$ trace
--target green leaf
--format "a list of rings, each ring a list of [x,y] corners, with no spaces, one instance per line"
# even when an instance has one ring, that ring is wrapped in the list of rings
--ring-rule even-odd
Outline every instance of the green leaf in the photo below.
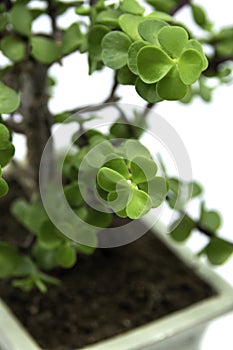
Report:
[[[40,245],[45,249],[51,250],[56,248],[61,245],[61,244],[64,240],[65,239],[51,221],[47,221],[43,223],[40,229],[39,235],[38,237]]]
[[[191,6],[192,14],[195,21],[200,27],[206,30],[210,30],[212,27],[212,25],[208,19],[205,10],[200,5],[194,4],[192,2]]]
[[[119,24],[123,32],[124,32],[133,40],[140,40],[141,38],[138,31],[138,25],[143,21],[143,17],[130,14],[124,14],[119,17]]]
[[[78,182],[74,182],[70,184],[65,186],[64,188],[64,192],[67,200],[71,207],[78,207],[83,203],[83,199],[81,195],[80,188],[79,190]]]
[[[201,73],[203,69],[203,59],[201,54],[197,51],[193,49],[186,49],[182,54],[178,62],[178,68],[181,80],[182,80],[184,84],[189,85],[193,84],[200,76]]]
[[[21,34],[26,36],[30,36],[31,32],[32,18],[32,16],[29,9],[24,5],[19,4],[15,4],[10,12],[9,18],[11,23],[13,26],[15,31]]]
[[[187,44],[188,40],[188,35],[187,31],[183,28],[178,26],[166,26],[161,29],[158,34],[158,40],[160,44],[163,48],[164,49],[175,58],[175,57],[179,57],[185,45]]]
[[[7,182],[2,178],[0,178],[0,197],[5,196],[8,192],[9,188]]]
[[[0,278],[7,278],[12,276],[16,268],[19,261],[19,256],[15,247],[9,244],[4,242],[0,242]]]
[[[166,76],[161,80],[158,82],[157,87],[157,92],[159,96],[163,99],[168,100],[179,100],[183,98],[187,93],[188,89],[186,85],[182,82],[180,78],[179,73],[176,67],[174,67],[174,68],[170,70]]]
[[[121,11],[113,9],[109,9],[99,12],[96,18],[96,23],[104,24],[105,25],[118,27],[119,26],[118,21],[119,16],[121,15]]]
[[[90,209],[89,211],[88,209],[88,214],[85,220],[88,223],[94,226],[103,228],[108,227],[109,227],[112,221],[112,214],[104,212],[100,212],[100,211],[94,209]]]
[[[174,228],[171,233],[171,237],[176,241],[178,242],[182,242],[189,238],[190,235],[192,231],[195,227],[195,223],[194,222],[191,218],[186,215],[185,215],[182,220],[182,221],[177,224],[177,222],[176,222],[172,225]]]
[[[177,4],[177,0],[147,0],[148,3],[152,5],[152,6],[156,8],[156,10],[161,11],[166,13],[170,13],[176,5]]]
[[[67,54],[72,52],[78,49],[82,43],[83,41],[83,36],[78,23],[74,23],[64,32],[62,40],[62,50],[63,54]]]
[[[32,56],[37,60],[41,62],[46,64],[50,64],[58,60],[62,55],[62,46],[58,46],[56,42],[51,39],[50,39],[43,37],[35,36],[31,38],[32,54]]]
[[[124,153],[126,157],[127,160],[132,160],[135,156],[136,153],[138,156],[142,156],[150,159],[152,158],[150,153],[148,149],[138,141],[136,140],[127,140],[124,145]]]
[[[202,45],[198,41],[194,39],[190,39],[185,46],[184,51],[189,48],[193,49],[197,51],[201,54],[203,62],[203,66],[202,69],[205,70],[208,66],[208,62],[207,57],[206,57],[204,52],[203,49]]]
[[[145,17],[148,18],[154,18],[154,19],[163,21],[168,22],[174,22],[174,18],[168,14],[164,12],[159,11],[155,11],[150,13]]]
[[[114,31],[109,33],[103,38],[102,43],[102,58],[105,65],[113,69],[117,69],[121,68],[127,64],[128,53],[128,49],[131,43],[131,41],[129,37],[125,34],[121,32],[117,31]]]
[[[128,59],[127,63],[129,68],[133,74],[138,75],[137,58],[138,53],[142,47],[146,46],[146,43],[142,41],[136,41],[130,45],[128,52]]]
[[[129,179],[130,175],[128,169],[128,168],[124,160],[125,159],[119,158],[113,158],[113,154],[112,156],[110,154],[110,158],[112,157],[112,158],[104,164],[104,167],[110,168],[110,169],[114,170],[122,175],[124,178]]]
[[[200,97],[206,102],[210,102],[212,98],[212,94],[214,89],[205,84],[204,79],[199,79],[199,89]]]
[[[123,85],[134,85],[136,80],[137,76],[132,73],[129,69],[128,66],[124,66],[118,71],[117,78],[118,83],[122,84]]]
[[[190,185],[192,188],[192,198],[195,198],[201,195],[203,191],[203,189],[199,183],[195,182],[191,182]]]
[[[232,244],[224,240],[217,237],[213,237],[207,247],[205,248],[205,252],[211,264],[216,265],[220,265],[224,263],[232,256],[233,252],[233,248]]]
[[[90,55],[94,60],[98,60],[101,61],[102,59],[102,48],[101,46],[102,40],[106,34],[110,32],[109,28],[103,25],[94,25],[90,30],[88,34],[88,51]]]
[[[57,264],[65,268],[70,268],[74,266],[77,260],[75,248],[71,246],[66,244],[58,248],[58,249],[56,252],[56,260]]]
[[[8,114],[14,112],[19,107],[20,101],[18,94],[12,89],[0,82],[0,114]]]
[[[140,5],[138,1],[134,0],[123,0],[120,6],[121,10],[128,12],[132,14],[138,15],[142,15],[144,13],[145,9],[144,7]]]
[[[218,212],[211,210],[212,211],[207,211],[205,208],[204,203],[202,203],[201,208],[200,224],[206,228],[214,232],[216,232],[219,228],[221,225],[221,218]]]
[[[138,94],[141,97],[145,100],[150,103],[156,103],[162,101],[162,98],[158,95],[157,90],[157,85],[156,83],[152,84],[147,84],[143,82],[139,77],[136,81],[135,87]]]
[[[154,46],[146,46],[141,49],[138,54],[137,59],[137,63],[139,75],[142,81],[146,83],[153,83],[157,82],[163,78],[169,71],[173,67],[174,63],[172,59],[163,51],[159,48]]]
[[[15,62],[21,61],[25,56],[26,52],[26,46],[24,42],[20,39],[16,37],[12,36],[6,36],[2,39],[1,44],[1,49],[4,55],[10,59],[11,60]]]
[[[157,166],[154,161],[145,157],[141,156],[136,156],[138,157],[133,158],[131,162],[130,161],[130,166],[132,174],[132,179],[134,183],[138,184],[152,180],[156,175],[158,169]]]
[[[116,187],[117,183],[122,182],[122,180],[125,180],[126,181],[124,177],[118,172],[109,168],[105,167],[102,167],[98,172],[97,177],[97,181],[99,186],[104,190],[108,192],[116,191]]]
[[[15,149],[13,145],[14,144],[9,143],[8,147],[6,149],[2,150],[0,150],[0,165],[3,167],[7,165],[12,159],[15,153]]]
[[[10,134],[8,130],[5,126],[6,125],[4,125],[0,123],[0,150],[4,150],[5,149],[9,146]]]
[[[127,217],[126,208],[127,205],[129,201],[132,197],[133,189],[130,185],[128,188],[118,190],[114,192],[110,192],[107,199],[109,203],[109,206],[116,212],[118,216],[122,217]]]
[[[127,216],[131,219],[137,219],[141,217],[147,213],[151,208],[152,207],[152,203],[150,198],[146,192],[136,189],[134,189],[133,192],[132,197],[128,204],[127,205],[126,210]]]
[[[37,202],[31,203],[27,202],[26,200],[22,199],[19,198],[14,201],[11,210],[12,215],[14,215],[20,223],[21,223],[31,232],[35,234],[38,234],[40,230],[41,226],[46,219],[47,221],[47,215],[44,208],[42,204]]]
[[[168,191],[169,188],[168,183],[166,179],[162,177],[156,177],[153,179],[145,183],[141,183],[139,184],[139,188],[147,193],[150,197],[152,201],[152,207],[155,208],[159,206],[165,201]]]
[[[142,38],[150,43],[158,45],[158,32],[164,27],[169,25],[165,22],[159,20],[153,19],[147,19],[143,21],[138,25],[138,31]]]
[[[34,275],[37,270],[37,268],[34,262],[29,257],[25,256],[20,256],[20,258],[17,265],[18,265],[14,272],[14,276],[20,277],[21,276]]]
[[[36,262],[39,266],[45,270],[50,270],[57,266],[57,264],[55,256],[55,250],[50,250],[46,249],[40,245],[38,241],[37,242],[33,247],[33,250],[32,250],[34,258],[35,258]]]

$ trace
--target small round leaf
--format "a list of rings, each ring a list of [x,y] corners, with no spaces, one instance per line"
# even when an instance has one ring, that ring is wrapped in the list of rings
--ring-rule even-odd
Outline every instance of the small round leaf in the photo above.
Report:
[[[59,246],[64,240],[64,238],[58,230],[53,224],[51,221],[46,221],[41,226],[38,238],[41,246],[46,249],[51,250]]]
[[[65,268],[70,268],[75,265],[77,258],[75,249],[71,246],[66,244],[61,246],[60,246],[56,252],[56,260],[57,264]]]
[[[158,40],[162,47],[170,54],[174,57],[179,57],[185,45],[187,44],[188,40],[188,35],[187,31],[183,28],[178,26],[166,26],[161,29],[158,34]]]
[[[182,54],[178,62],[178,68],[181,80],[182,80],[184,84],[189,85],[193,84],[200,76],[203,69],[203,59],[201,54],[197,51],[193,49],[186,49]]]
[[[151,208],[152,207],[152,203],[150,198],[146,192],[136,189],[134,189],[133,192],[132,197],[128,204],[127,205],[126,210],[127,216],[131,219],[137,219],[141,217],[147,213]]]
[[[0,178],[0,197],[5,196],[8,192],[9,188],[7,183],[6,182],[3,178]]]
[[[141,80],[148,84],[157,82],[163,78],[169,71],[173,67],[174,63],[172,59],[163,51],[159,48],[154,46],[146,46],[141,49],[138,54],[137,59],[138,72]]]
[[[232,256],[233,252],[233,248],[232,244],[224,240],[217,237],[213,237],[207,247],[205,248],[205,252],[207,255],[209,261],[214,265],[220,265],[224,263]]]
[[[35,36],[31,38],[32,54],[32,56],[39,61],[46,64],[50,64],[58,60],[62,55],[62,47],[57,44],[56,42],[51,39],[50,39],[43,37]]]
[[[138,31],[138,25],[143,21],[143,17],[130,14],[124,14],[119,17],[119,24],[123,32],[125,32],[133,41],[142,39]]]
[[[26,47],[24,42],[20,39],[16,37],[12,36],[6,36],[2,39],[1,44],[1,49],[4,55],[10,59],[11,60],[15,62],[21,61],[25,56],[26,52]]]
[[[127,64],[128,53],[128,49],[131,43],[131,41],[129,37],[125,34],[116,30],[105,35],[102,41],[102,58],[105,65],[113,69],[117,69],[121,68]]]
[[[136,81],[135,88],[139,96],[143,98],[145,100],[150,103],[156,103],[162,101],[162,98],[158,95],[157,90],[157,85],[156,83],[152,84],[147,84],[143,82],[139,77]]]
[[[185,215],[182,220],[182,221],[177,224],[177,222],[176,221],[173,225],[174,229],[171,233],[171,237],[178,242],[182,242],[189,238],[190,235],[192,231],[195,227],[195,224],[191,218],[186,215]]]
[[[0,82],[0,114],[6,113],[7,114],[14,112],[19,106],[20,102],[20,100],[18,94],[12,89]]]
[[[142,38],[150,43],[154,44],[158,44],[158,33],[160,30],[162,28],[169,25],[167,23],[159,20],[153,19],[147,19],[143,21],[138,25],[138,31]]]
[[[137,61],[137,57],[138,53],[142,47],[146,46],[146,43],[142,41],[136,41],[130,45],[128,52],[128,63],[127,61],[128,66],[132,73],[133,73],[136,75],[138,75]]]
[[[99,186],[104,190],[108,192],[111,192],[116,190],[116,186],[118,182],[120,182],[125,179],[120,173],[116,171],[106,167],[102,167],[98,172],[97,177],[97,181]]]
[[[187,93],[188,89],[186,85],[182,82],[180,78],[179,73],[176,67],[174,67],[174,68],[170,70],[166,76],[161,80],[158,82],[157,87],[157,92],[159,96],[163,99],[168,100],[179,100],[183,98]]]
[[[5,126],[6,125],[0,124],[0,150],[2,150],[6,149],[9,145],[10,134],[8,130]]]

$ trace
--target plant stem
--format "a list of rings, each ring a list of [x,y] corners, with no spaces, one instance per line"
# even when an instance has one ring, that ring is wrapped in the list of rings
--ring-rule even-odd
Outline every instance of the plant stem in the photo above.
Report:
[[[48,109],[47,78],[48,66],[34,61],[29,61],[21,66],[20,79],[22,95],[21,96],[21,109],[27,142],[28,157],[28,164],[32,178],[34,191],[38,191],[39,181],[39,171],[41,158],[46,144],[51,135],[52,117]],[[54,158],[52,146],[48,153],[47,165],[49,170],[50,176],[53,174]]]
[[[172,10],[171,12],[170,10],[170,15],[173,16],[180,10],[185,6],[189,4],[190,4],[191,0],[181,0]]]

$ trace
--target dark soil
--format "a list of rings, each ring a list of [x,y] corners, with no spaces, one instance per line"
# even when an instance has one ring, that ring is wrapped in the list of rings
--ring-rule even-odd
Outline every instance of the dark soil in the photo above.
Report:
[[[76,267],[70,270],[60,270],[52,273],[63,281],[61,287],[50,287],[47,294],[43,295],[36,290],[28,293],[12,288],[9,281],[1,281],[0,286],[0,294],[44,350],[69,350],[80,348],[134,328],[186,307],[201,300],[214,295],[214,291],[193,272],[188,268],[156,238],[149,232],[142,238],[133,243],[123,247],[111,249],[99,249],[91,256],[80,256]],[[9,240],[16,235],[24,240],[26,236],[26,232],[10,215],[5,202],[4,209],[0,204],[0,240]]]

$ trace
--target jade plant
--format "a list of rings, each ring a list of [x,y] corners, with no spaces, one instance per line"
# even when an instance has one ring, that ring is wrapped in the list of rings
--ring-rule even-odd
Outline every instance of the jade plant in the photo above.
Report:
[[[126,222],[140,219],[152,209],[165,204],[176,213],[177,221],[173,222],[170,233],[171,238],[183,243],[196,230],[207,237],[208,241],[199,254],[205,256],[215,265],[224,263],[233,253],[233,244],[217,235],[222,220],[218,212],[206,208],[202,198],[203,187],[194,181],[188,182],[168,174],[162,159],[156,160],[142,142],[142,136],[146,132],[148,111],[167,100],[188,104],[198,95],[206,102],[211,102],[213,87],[212,80],[227,85],[232,79],[233,41],[233,26],[216,30],[204,9],[190,0],[112,0],[69,1],[51,0],[40,1],[26,0],[3,0],[0,5],[0,49],[6,63],[0,66],[0,196],[6,197],[13,178],[21,188],[22,196],[11,203],[11,213],[28,230],[28,236],[24,244],[15,245],[5,241],[0,242],[0,277],[10,279],[15,286],[27,291],[37,286],[44,293],[48,284],[59,284],[58,280],[53,277],[53,269],[57,267],[70,268],[75,265],[78,254],[92,254],[97,246],[98,231],[112,226],[117,217]],[[109,68],[113,73],[113,84],[107,99],[96,106],[90,102],[88,119],[81,116],[84,106],[79,105],[75,110],[53,114],[48,106],[54,81],[50,75],[50,68],[56,63],[62,64],[63,58],[76,52],[86,56],[90,76]],[[62,170],[62,191],[71,210],[79,220],[81,226],[75,227],[82,235],[90,236],[93,243],[89,246],[71,238],[66,234],[65,229],[70,223],[66,217],[62,218],[64,230],[60,229],[48,214],[41,197],[39,175],[43,152],[52,134],[52,127],[75,121],[80,130],[73,137],[72,151],[65,155]],[[144,112],[133,115],[138,122],[128,120],[128,115],[117,105],[120,98],[116,92],[119,85],[130,85],[145,102]],[[119,114],[107,131],[86,128],[88,121],[97,117],[96,112],[100,113],[106,103],[112,105]],[[26,137],[27,159],[19,163],[14,157],[15,150],[13,139],[15,132]],[[200,214],[198,219],[192,218],[185,210],[185,201],[180,200],[188,187],[190,200],[200,197]],[[176,19],[176,14],[184,7],[188,8],[196,25],[200,27],[202,35],[198,35]],[[48,172],[55,173],[59,158],[51,143],[47,162]],[[51,30],[46,33],[34,30],[34,23],[44,15],[51,21]],[[72,9],[76,16],[65,29],[59,26],[59,19]],[[59,216],[64,208],[59,206],[58,194],[50,187],[49,198]],[[75,113],[78,118],[70,118]]]

